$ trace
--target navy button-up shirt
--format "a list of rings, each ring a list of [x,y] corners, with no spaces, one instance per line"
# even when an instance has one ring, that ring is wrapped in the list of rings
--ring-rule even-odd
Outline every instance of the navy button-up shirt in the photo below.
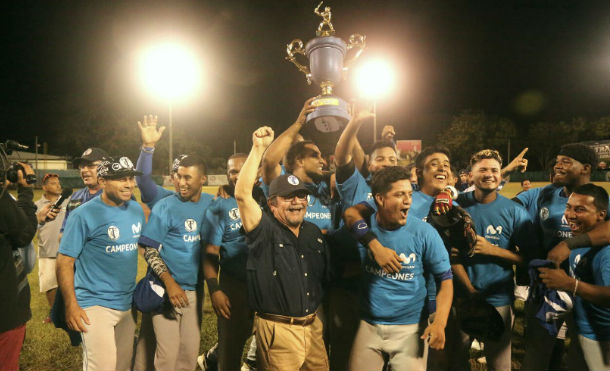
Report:
[[[249,249],[247,269],[248,298],[250,307],[257,312],[296,317],[301,317],[314,313],[322,300],[323,292],[323,287],[328,281],[328,261],[329,257],[328,248],[320,229],[312,223],[304,221],[301,226],[298,237],[283,224],[275,219],[272,215],[263,212],[261,220],[257,227],[246,235]]]

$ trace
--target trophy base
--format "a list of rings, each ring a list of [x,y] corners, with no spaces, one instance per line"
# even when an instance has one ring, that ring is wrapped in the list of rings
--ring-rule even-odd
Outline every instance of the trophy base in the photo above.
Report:
[[[319,132],[328,133],[336,132],[344,128],[351,117],[348,113],[347,104],[343,99],[335,96],[322,96],[311,103],[316,106],[317,106],[315,110],[307,116],[306,122],[309,123],[313,121],[314,125]]]

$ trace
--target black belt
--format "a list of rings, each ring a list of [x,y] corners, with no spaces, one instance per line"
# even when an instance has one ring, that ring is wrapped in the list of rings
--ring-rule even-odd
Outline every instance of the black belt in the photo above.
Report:
[[[316,317],[316,313],[312,314],[305,317],[293,317],[274,314],[262,313],[257,313],[256,315],[261,318],[272,321],[282,323],[294,325],[306,326],[312,324]]]

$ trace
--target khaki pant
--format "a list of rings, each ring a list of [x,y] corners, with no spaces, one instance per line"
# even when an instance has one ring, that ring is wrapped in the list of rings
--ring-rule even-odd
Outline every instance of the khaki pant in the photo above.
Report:
[[[125,311],[120,311],[100,306],[93,306],[84,309],[90,321],[90,325],[85,324],[87,332],[82,332],[83,366],[83,371],[110,371],[115,370],[119,371],[131,369],[131,365],[133,350],[134,331],[136,326],[133,315],[131,310]]]
[[[175,318],[171,319],[166,317],[162,314],[154,314],[152,320],[157,344],[154,363],[155,369],[159,371],[164,371],[183,370],[190,371],[196,369],[200,342],[200,325],[199,316],[197,312],[198,305],[197,300],[197,296],[195,291],[185,291],[189,302],[188,306],[177,311]]]
[[[250,309],[247,300],[247,288],[246,283],[238,280],[228,275],[220,275],[220,289],[229,298],[231,305],[231,318],[227,319],[221,316],[218,317],[218,368],[220,371],[227,370],[239,370],[245,342],[252,335],[253,319],[253,313]]]
[[[348,369],[365,371],[378,370],[383,370],[386,357],[390,369],[394,371],[422,371],[426,370],[427,351],[428,343],[420,338],[425,328],[425,324],[393,325],[371,324],[361,319],[351,352]]]
[[[321,321],[316,317],[313,323],[307,326],[293,325],[263,319],[257,316],[254,322],[257,345],[257,369],[263,371],[269,370],[286,371],[302,370],[321,371],[329,371],[329,365],[323,338],[323,326]]]

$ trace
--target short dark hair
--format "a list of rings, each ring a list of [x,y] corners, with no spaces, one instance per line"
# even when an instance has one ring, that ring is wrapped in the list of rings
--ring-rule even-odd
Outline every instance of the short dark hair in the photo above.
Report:
[[[305,147],[308,145],[316,145],[313,141],[308,140],[304,140],[304,141],[293,143],[286,154],[286,164],[284,164],[286,171],[291,173],[294,171],[294,167],[297,160],[301,159],[306,157],[312,153],[312,149]]]
[[[440,145],[432,145],[434,146],[429,146],[423,149],[417,156],[415,160],[415,165],[418,170],[423,170],[425,159],[431,155],[435,153],[442,153],[446,155],[451,160],[451,154],[448,148],[444,146]]]
[[[572,192],[581,195],[592,196],[594,199],[594,205],[598,211],[608,210],[609,202],[609,195],[605,189],[592,183],[588,183],[576,187]],[[606,214],[606,220],[610,217]]]
[[[404,166],[405,170],[409,172],[409,173],[411,172],[414,167],[415,169],[415,163],[413,162],[411,163],[407,164],[409,165]]]
[[[586,144],[578,143],[569,143],[571,144],[566,144],[561,147],[558,155],[561,155],[569,157],[582,163],[583,164],[588,164],[591,166],[591,170],[594,170],[597,166],[598,161],[598,157],[594,149]]]
[[[232,160],[230,159],[241,158],[247,158],[248,156],[248,154],[244,153],[236,153],[228,157],[227,161]]]
[[[402,180],[410,180],[410,172],[401,166],[391,166],[389,167],[385,167],[375,173],[372,178],[371,183],[371,189],[373,197],[378,194],[382,194],[388,192],[391,188],[393,183]]]
[[[530,181],[531,183],[530,179],[529,179],[525,178],[527,179],[522,179],[520,183],[522,186],[525,181]]]
[[[377,149],[389,147],[390,148],[396,152],[396,148],[393,142],[386,140],[378,140],[372,144],[370,148],[369,155],[370,155],[376,151]]]
[[[58,178],[59,180],[59,175],[55,173],[47,173],[43,176],[42,183],[44,185],[46,185],[49,179],[52,178]]]
[[[186,156],[181,159],[178,166],[187,167],[189,167],[194,166],[198,168],[203,175],[206,175],[206,171],[207,171],[205,163],[203,159],[203,158],[198,155],[194,154],[187,154]]]
[[[502,158],[498,151],[493,149],[484,149],[477,152],[471,156],[470,162],[470,166],[471,168],[477,163],[485,159],[493,159],[499,162],[501,168],[502,166]]]

